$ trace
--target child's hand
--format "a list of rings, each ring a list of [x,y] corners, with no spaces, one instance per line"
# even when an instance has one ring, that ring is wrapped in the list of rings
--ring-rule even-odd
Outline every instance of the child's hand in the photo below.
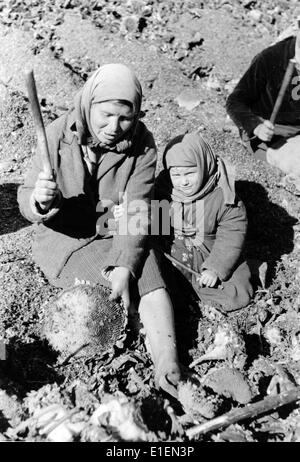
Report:
[[[124,208],[123,204],[119,204],[121,205],[115,205],[113,208],[112,212],[115,220],[117,221],[123,216],[124,212]]]
[[[129,288],[130,276],[131,274],[129,269],[125,267],[115,267],[111,273],[110,278],[111,282],[111,286],[112,292],[109,298],[111,300],[115,300],[121,297],[125,308],[128,309],[130,304],[130,297]]]
[[[203,287],[203,286],[210,287],[214,287],[216,284],[218,280],[218,277],[214,270],[204,270],[201,274],[201,276],[196,280],[198,281],[200,286]]]

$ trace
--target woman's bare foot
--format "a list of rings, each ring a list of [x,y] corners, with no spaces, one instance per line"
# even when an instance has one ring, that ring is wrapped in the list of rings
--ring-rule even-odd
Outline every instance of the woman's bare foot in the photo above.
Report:
[[[163,356],[159,358],[157,366],[155,368],[155,384],[157,388],[160,388],[172,396],[177,399],[178,395],[177,386],[181,378],[181,373],[179,365],[177,361],[172,358],[168,356]]]

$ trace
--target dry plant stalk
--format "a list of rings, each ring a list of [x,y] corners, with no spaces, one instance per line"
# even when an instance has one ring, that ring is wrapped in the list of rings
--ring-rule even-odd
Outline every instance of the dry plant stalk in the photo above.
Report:
[[[246,406],[240,409],[235,409],[221,416],[199,425],[197,425],[187,430],[186,434],[190,439],[196,436],[207,433],[238,422],[242,420],[254,418],[259,415],[278,408],[287,404],[300,400],[300,385],[288,391],[275,396],[269,396],[258,402]]]

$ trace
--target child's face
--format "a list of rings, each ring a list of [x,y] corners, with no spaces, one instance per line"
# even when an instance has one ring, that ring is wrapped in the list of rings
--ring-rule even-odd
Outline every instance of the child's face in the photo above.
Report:
[[[197,167],[170,167],[170,177],[174,188],[181,191],[184,194],[188,196],[194,194],[196,188],[198,183],[199,176],[198,172]]]
[[[113,144],[131,127],[134,121],[134,112],[132,108],[125,104],[122,104],[118,102],[108,101],[106,102],[97,103],[92,105],[90,113],[90,120],[92,129],[99,140],[101,142],[108,145]]]

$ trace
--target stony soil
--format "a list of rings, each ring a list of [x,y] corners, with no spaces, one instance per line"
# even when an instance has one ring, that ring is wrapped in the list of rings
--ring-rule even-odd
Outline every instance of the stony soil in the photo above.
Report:
[[[59,404],[69,411],[76,408],[81,422],[88,422],[85,428],[74,437],[82,441],[115,441],[129,437],[120,432],[112,432],[113,425],[102,419],[101,425],[91,425],[89,418],[102,402],[122,401],[130,416],[138,414],[139,434],[129,438],[156,441],[187,441],[186,428],[239,406],[234,396],[242,396],[242,403],[248,401],[242,391],[254,401],[300,384],[300,281],[299,258],[300,248],[299,199],[280,173],[249,156],[241,144],[235,127],[227,120],[224,105],[227,95],[254,55],[272,42],[291,25],[291,21],[300,11],[298,1],[224,0],[197,1],[145,0],[114,1],[44,0],[40,1],[5,0],[0,3],[0,190],[1,204],[0,247],[0,334],[6,346],[6,361],[0,361],[0,439],[41,441],[47,438],[34,421],[24,424],[37,410],[52,404]],[[231,161],[236,167],[238,192],[246,204],[249,220],[246,254],[249,259],[265,262],[258,274],[260,281],[254,300],[248,308],[226,317],[210,307],[199,307],[182,301],[176,312],[181,361],[186,368],[193,360],[196,364],[193,370],[201,379],[214,370],[234,367],[238,372],[237,389],[222,391],[220,384],[210,387],[182,384],[181,405],[154,388],[151,362],[141,334],[130,332],[124,345],[116,350],[114,356],[71,359],[65,363],[40,336],[44,304],[56,293],[32,261],[31,248],[33,228],[19,213],[16,199],[17,189],[29,164],[35,142],[35,134],[24,87],[24,68],[34,66],[45,123],[52,121],[69,107],[77,90],[94,69],[106,62],[123,62],[132,66],[141,80],[144,92],[143,119],[154,134],[160,156],[166,142],[173,136],[199,127],[219,154]],[[217,431],[198,439],[210,441],[300,441],[300,415],[298,406],[293,405],[221,431]],[[224,342],[222,354],[212,360],[200,361],[200,357],[214,350],[217,332]]]

